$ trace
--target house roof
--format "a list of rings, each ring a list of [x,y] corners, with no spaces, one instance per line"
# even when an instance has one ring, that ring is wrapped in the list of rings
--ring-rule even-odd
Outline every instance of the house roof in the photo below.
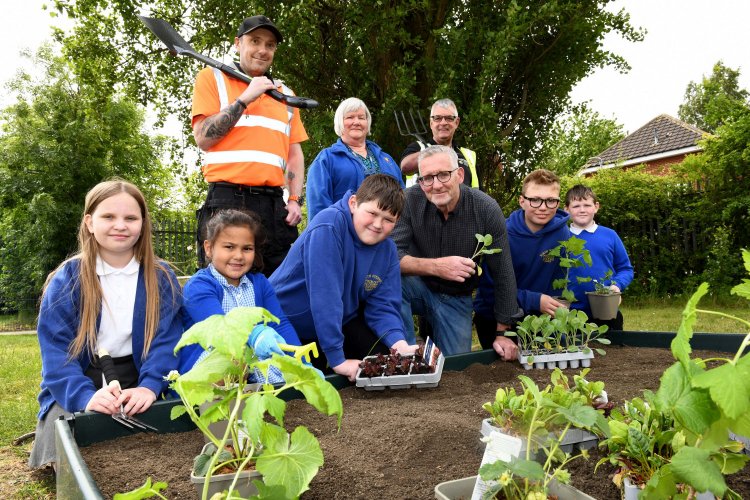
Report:
[[[695,152],[703,150],[697,144],[707,133],[678,119],[666,114],[661,114],[601,153],[596,157],[591,158],[581,169],[586,173],[591,172],[604,168],[610,168],[618,164],[634,164],[643,163],[654,159]]]

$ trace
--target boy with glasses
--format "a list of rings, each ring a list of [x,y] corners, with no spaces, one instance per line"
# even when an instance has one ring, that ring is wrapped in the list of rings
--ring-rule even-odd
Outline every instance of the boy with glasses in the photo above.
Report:
[[[407,176],[406,183],[407,187],[413,186],[416,181],[418,166],[418,153],[431,145],[442,145],[452,148],[456,153],[459,165],[464,171],[463,183],[470,187],[479,188],[479,182],[476,167],[476,153],[468,148],[458,146],[453,139],[460,123],[460,119],[455,103],[448,98],[437,100],[432,106],[430,116],[430,126],[433,136],[431,140],[426,142],[416,141],[409,144],[402,154],[400,164],[402,173]]]
[[[560,181],[557,175],[547,169],[538,169],[525,177],[522,187],[522,193],[519,197],[520,208],[509,215],[507,226],[510,250],[515,277],[518,289],[517,293],[518,303],[523,310],[525,315],[545,313],[553,316],[556,309],[564,305],[552,297],[559,294],[552,287],[553,280],[561,277],[562,273],[557,261],[547,262],[541,257],[544,252],[558,245],[558,242],[569,238],[571,234],[567,225],[570,216],[559,208],[560,200]],[[492,328],[491,314],[494,301],[494,286],[491,277],[484,273],[474,302],[475,317],[474,321],[480,341],[485,349],[492,344],[494,332]]]
[[[392,235],[396,244],[400,261],[402,296],[401,312],[407,342],[413,343],[415,338],[412,314],[424,316],[432,329],[432,338],[444,354],[449,355],[470,351],[472,343],[472,294],[479,281],[473,256],[477,243],[475,234],[490,234],[494,240],[490,248],[500,248],[501,252],[484,256],[484,270],[494,279],[493,300],[490,314],[493,321],[493,348],[506,360],[516,359],[516,344],[502,333],[522,315],[516,300],[516,288],[504,216],[496,201],[486,194],[463,184],[464,170],[459,168],[456,153],[452,148],[436,145],[427,148],[419,154],[419,184],[407,189],[404,209]]]

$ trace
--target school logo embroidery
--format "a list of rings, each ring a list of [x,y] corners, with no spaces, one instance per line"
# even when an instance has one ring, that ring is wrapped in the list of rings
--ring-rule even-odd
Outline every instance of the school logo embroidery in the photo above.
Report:
[[[382,283],[382,279],[378,276],[373,274],[370,274],[365,277],[364,285],[365,291],[370,292],[374,290]]]

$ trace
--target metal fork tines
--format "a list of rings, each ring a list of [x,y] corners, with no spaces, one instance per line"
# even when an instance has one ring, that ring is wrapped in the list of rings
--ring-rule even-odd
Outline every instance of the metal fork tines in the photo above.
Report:
[[[420,141],[424,142],[423,138],[428,131],[427,127],[421,114],[410,109],[407,117],[404,111],[394,111],[394,115],[399,133],[404,136],[410,135],[416,138]]]
[[[151,431],[158,432],[158,429],[134,417],[129,416],[121,411],[121,412],[113,414],[112,417],[115,421],[128,428],[132,430],[136,428],[146,431]]]

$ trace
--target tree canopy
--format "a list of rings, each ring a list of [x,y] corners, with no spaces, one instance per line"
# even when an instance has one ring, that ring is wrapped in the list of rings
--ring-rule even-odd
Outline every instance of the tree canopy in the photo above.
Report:
[[[141,187],[151,202],[167,199],[172,174],[161,166],[160,156],[164,143],[163,138],[149,136],[143,129],[145,111],[130,100],[102,97],[97,90],[78,84],[62,59],[53,58],[48,47],[42,49],[35,63],[45,68],[44,77],[38,82],[22,74],[11,85],[18,98],[17,103],[1,111],[0,162],[0,295],[19,309],[33,306],[48,273],[76,248],[76,237],[83,210],[84,194],[99,181],[116,176],[132,181]]]
[[[624,59],[602,48],[603,37],[612,31],[631,41],[642,40],[642,32],[630,25],[628,13],[606,11],[607,0],[540,2],[529,0],[502,2],[491,0],[396,0],[389,1],[285,0],[270,3],[251,0],[159,0],[154,2],[102,0],[55,0],[56,8],[75,19],[76,24],[70,36],[57,33],[80,78],[109,92],[119,89],[145,103],[155,103],[162,114],[179,113],[187,128],[193,80],[200,64],[186,58],[171,58],[164,47],[135,17],[138,12],[167,20],[200,52],[218,59],[229,52],[238,23],[250,14],[267,14],[279,28],[286,39],[277,52],[272,70],[300,95],[310,96],[322,103],[318,109],[302,113],[311,140],[302,145],[308,160],[335,140],[331,119],[338,102],[353,95],[365,100],[373,116],[372,138],[397,158],[411,138],[400,136],[393,117],[394,111],[414,109],[426,115],[432,100],[448,96],[457,103],[462,119],[459,140],[478,152],[480,177],[495,195],[510,196],[519,179],[534,167],[533,160],[556,117],[569,105],[568,95],[573,86],[595,68],[611,65],[622,71],[629,69]]]
[[[680,119],[707,132],[716,133],[719,128],[730,120],[739,112],[748,107],[748,99],[750,95],[747,90],[739,87],[739,79],[740,71],[725,66],[722,61],[718,61],[714,66],[710,76],[704,76],[701,82],[690,82],[687,87],[684,98],[684,103],[679,106],[678,115]]]
[[[613,119],[604,118],[597,112],[590,109],[584,104],[575,108],[572,112],[558,119],[553,126],[548,137],[543,146],[537,166],[549,169],[560,175],[575,175],[587,161],[625,137],[623,126]]]

